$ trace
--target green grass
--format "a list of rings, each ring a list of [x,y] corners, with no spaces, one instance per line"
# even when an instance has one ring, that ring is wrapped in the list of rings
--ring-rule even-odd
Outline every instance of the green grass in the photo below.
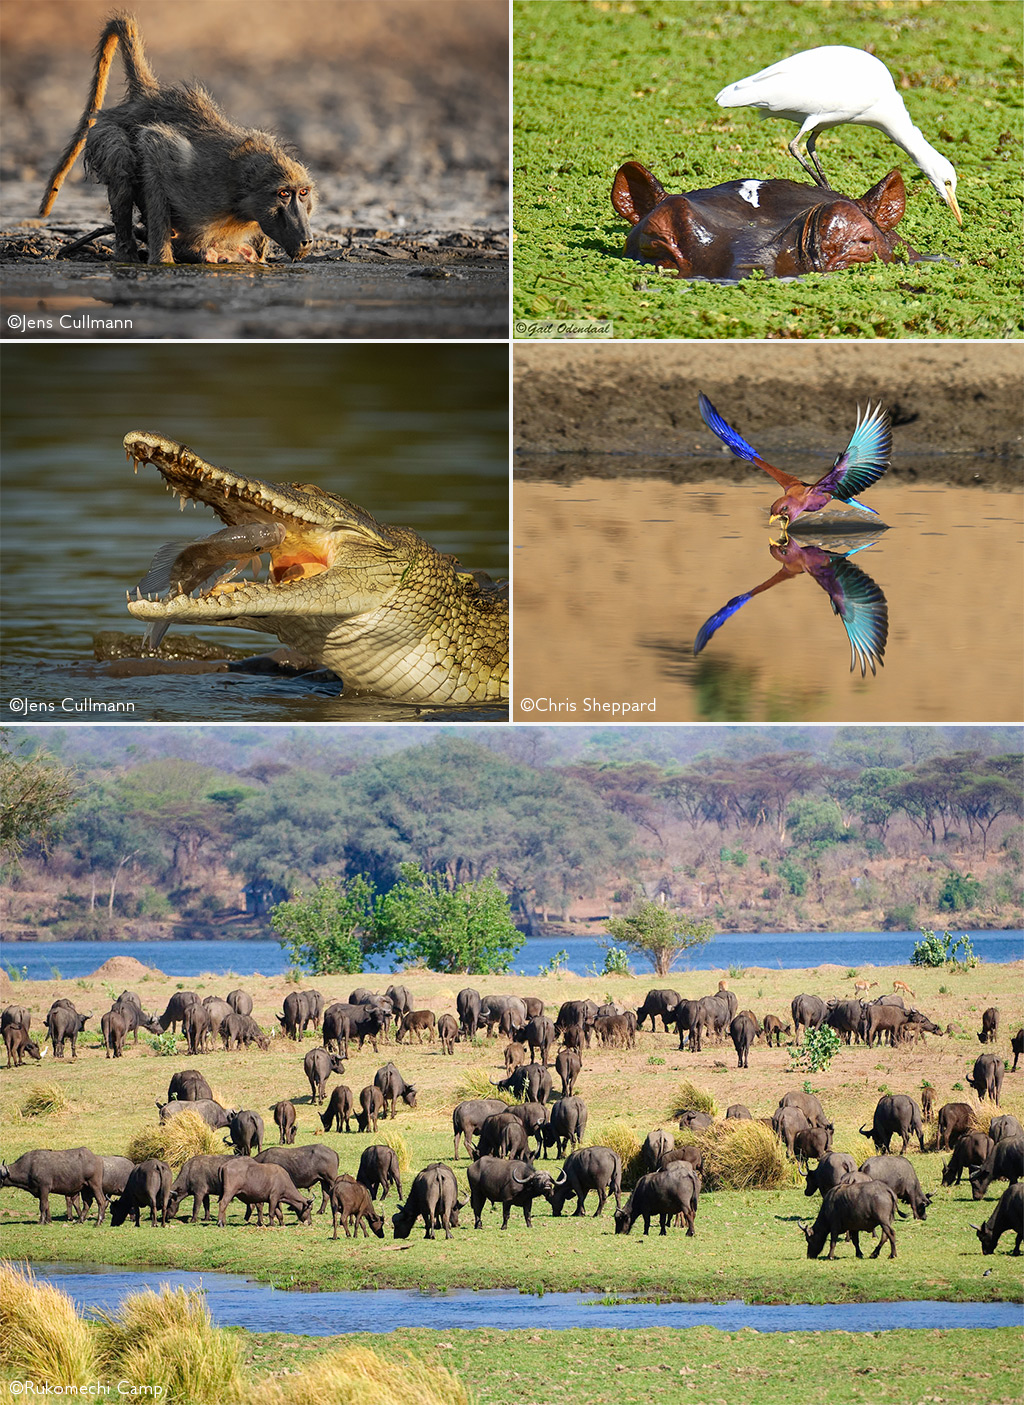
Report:
[[[689,0],[533,0],[514,6],[514,313],[517,326],[541,318],[611,319],[616,337],[1018,337],[1023,333],[1020,304],[1021,45],[1018,7],[1004,0],[949,4],[855,0],[842,4]],[[733,288],[690,282],[621,256],[628,225],[611,209],[609,194],[616,168],[630,158],[648,166],[670,192],[746,177],[804,179],[784,147],[797,128],[776,118],[762,122],[751,109],[718,109],[713,97],[721,87],[795,51],[825,44],[872,45],[894,73],[916,125],[957,167],[962,229],[908,156],[873,128],[845,126],[823,134],[817,149],[837,188],[858,196],[898,164],[908,187],[908,209],[899,231],[918,251],[945,255],[950,262],[912,266],[880,263],[785,284],[756,276]]]
[[[540,1201],[529,1231],[517,1209],[503,1234],[498,1214],[485,1212],[483,1229],[474,1231],[468,1216],[451,1241],[426,1242],[418,1229],[404,1246],[390,1238],[331,1242],[329,1215],[301,1227],[287,1210],[283,1230],[244,1228],[242,1206],[230,1207],[227,1230],[179,1222],[165,1228],[66,1224],[62,1199],[52,1198],[53,1224],[39,1226],[35,1201],[19,1189],[0,1192],[0,1232],[6,1256],[21,1258],[228,1271],[285,1286],[356,1287],[510,1287],[529,1292],[586,1289],[657,1294],[689,1300],[743,1297],[751,1301],[818,1302],[885,1298],[1020,1299],[1020,1266],[1005,1239],[1000,1252],[984,1261],[968,1223],[992,1212],[1001,1184],[976,1206],[967,1187],[940,1189],[942,1154],[912,1152],[924,1188],[936,1196],[925,1223],[898,1222],[898,1258],[858,1261],[844,1244],[836,1262],[808,1261],[796,1220],[814,1215],[815,1204],[797,1188],[719,1191],[702,1195],[695,1236],[613,1236],[610,1210],[600,1219],[553,1218]],[[275,1037],[269,1051],[215,1052],[192,1059],[181,1050],[173,1061],[129,1042],[123,1059],[105,1060],[102,1049],[80,1049],[78,1061],[48,1061],[47,1074],[72,1104],[61,1118],[23,1120],[19,1109],[38,1074],[33,1067],[7,1070],[0,1091],[2,1159],[12,1161],[29,1147],[88,1145],[101,1154],[124,1154],[131,1137],[154,1126],[173,1071],[198,1066],[226,1105],[260,1110],[268,1127],[267,1146],[278,1143],[268,1109],[278,1098],[291,1097],[298,1112],[297,1146],[321,1140],[339,1152],[341,1169],[353,1173],[373,1134],[323,1133],[301,1066],[306,1046]],[[913,972],[915,1003],[942,1024],[961,1024],[964,1034],[896,1051],[843,1046],[830,1068],[809,1081],[836,1123],[835,1147],[865,1158],[873,1148],[858,1132],[884,1088],[915,1093],[926,1074],[936,1088],[936,1106],[966,1097],[955,1088],[979,1052],[980,1011],[994,1003],[1002,1012],[999,1053],[1007,1054],[1010,1034],[1024,1022],[1022,966],[977,967],[940,993],[950,976],[941,970]],[[588,1141],[618,1125],[641,1141],[657,1125],[684,1079],[705,1088],[712,1077],[718,1107],[741,1101],[758,1117],[771,1113],[783,1092],[802,1085],[789,1068],[788,1050],[753,1046],[749,1069],[738,1069],[731,1043],[708,1043],[700,1056],[679,1052],[675,1035],[644,1030],[634,1050],[587,1049],[577,1092],[589,1105]],[[389,1056],[419,1091],[418,1104],[379,1126],[402,1137],[414,1170],[435,1159],[452,1163],[451,1110],[469,1073],[483,1069],[498,1078],[503,1040],[492,1040],[442,1056],[437,1045],[354,1050],[342,1078],[357,1094]],[[821,967],[817,973],[751,968],[732,985],[742,1008],[786,1010],[791,996],[805,989],[826,996],[851,993],[844,967]],[[593,979],[481,977],[476,983],[486,994],[509,989],[543,996],[552,1015],[561,1000],[595,994]],[[418,972],[408,981],[417,1005],[440,1011],[453,1006],[451,977]],[[282,978],[247,977],[258,1021],[267,1029],[287,987]],[[73,983],[27,982],[18,993],[33,1012],[33,1028],[54,997],[69,993]],[[602,978],[599,990],[636,1007],[654,980],[648,976]],[[714,990],[722,972],[674,972],[673,984],[688,997]],[[1024,1074],[1005,1078],[1002,1109],[1024,1118]],[[317,979],[326,999],[344,998],[359,978],[346,976]],[[160,1010],[175,984],[155,980],[150,1005]],[[908,968],[874,968],[881,992]],[[454,1162],[465,1197],[467,1160]],[[555,1173],[560,1162],[540,1160]]]

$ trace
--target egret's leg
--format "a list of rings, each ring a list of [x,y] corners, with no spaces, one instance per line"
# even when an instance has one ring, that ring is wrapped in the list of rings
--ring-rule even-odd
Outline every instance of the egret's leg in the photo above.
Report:
[[[814,183],[820,186],[822,182],[815,170],[805,161],[798,148],[797,143],[799,139],[799,133],[788,145],[789,152],[800,165],[807,175],[810,176]]]
[[[806,146],[807,153],[814,165],[817,175],[815,178],[817,183],[824,189],[832,189],[822,169],[815,150],[815,146],[817,133],[812,131],[808,138]]]

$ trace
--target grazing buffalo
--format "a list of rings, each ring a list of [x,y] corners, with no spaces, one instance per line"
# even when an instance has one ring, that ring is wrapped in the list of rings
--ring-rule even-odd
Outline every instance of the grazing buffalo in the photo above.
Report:
[[[123,995],[116,1000],[112,1007],[112,1013],[116,1013],[124,1017],[127,1033],[133,1034],[133,1041],[137,1046],[139,1030],[142,1029],[149,1033],[158,1034],[162,1033],[161,1027],[157,1019],[144,1013],[137,999],[129,1000]]]
[[[111,1010],[103,1014],[101,1018],[101,1032],[106,1058],[119,1058],[123,1056],[123,1047],[128,1028],[127,1020],[119,1011]]]
[[[1014,1060],[1011,1072],[1015,1073],[1017,1069],[1017,1064],[1019,1059],[1024,1052],[1024,1027],[1022,1027],[1013,1036],[1011,1040],[1011,1050],[1014,1055]]]
[[[631,1023],[625,1015],[615,1015],[595,1018],[594,1031],[603,1047],[630,1047],[632,1036]]]
[[[516,1068],[524,1066],[528,1058],[528,1051],[525,1044],[511,1040],[502,1053],[506,1076],[510,1075]]]
[[[1015,1244],[1011,1254],[1019,1257],[1024,1236],[1024,1184],[1017,1183],[1007,1186],[988,1221],[983,1226],[971,1225],[976,1231],[984,1254],[989,1255],[993,1253],[1003,1233],[1008,1232],[1015,1234]]]
[[[445,1239],[451,1239],[451,1229],[458,1226],[459,1201],[456,1175],[445,1163],[432,1163],[417,1173],[410,1187],[408,1198],[404,1204],[399,1204],[392,1218],[393,1232],[396,1239],[407,1239],[418,1218],[423,1218],[426,1239],[434,1239],[436,1229],[444,1229]]]
[[[911,1041],[915,1043],[925,1041],[925,1035],[929,1033],[941,1036],[943,1032],[940,1026],[916,1009],[911,1009],[908,1013],[907,1023],[903,1026],[899,1034],[904,1041]]]
[[[40,1061],[43,1053],[36,1042],[31,1039],[29,1030],[26,1026],[10,1024],[4,1027],[2,1035],[7,1054],[7,1067],[21,1067],[26,1054],[32,1059]]]
[[[376,1133],[378,1129],[378,1120],[382,1115],[384,1107],[384,1098],[380,1089],[373,1085],[369,1085],[361,1090],[359,1097],[361,1110],[357,1117],[357,1127],[360,1132],[371,1130]]]
[[[229,1137],[224,1139],[225,1144],[233,1146],[236,1155],[246,1157],[260,1153],[264,1134],[264,1123],[259,1113],[251,1110],[240,1110],[228,1112],[228,1125]]]
[[[31,1024],[31,1013],[28,1007],[21,1005],[10,1005],[5,1008],[0,1016],[0,1031],[4,1031],[9,1027],[22,1027],[29,1031]]]
[[[921,1105],[923,1118],[925,1122],[930,1122],[933,1117],[934,1095],[934,1090],[930,1084],[923,1084],[921,1091]]]
[[[471,1039],[480,1023],[481,1005],[481,997],[479,992],[471,988],[465,988],[457,994],[456,1003],[461,1031],[464,1038]]]
[[[779,1017],[771,1014],[766,1014],[762,1023],[762,1029],[766,1042],[770,1047],[774,1038],[776,1048],[780,1046],[783,1033],[787,1035],[791,1033],[791,1024],[783,1025]]]
[[[46,1018],[47,1031],[51,1041],[54,1057],[63,1059],[66,1041],[70,1041],[72,1062],[77,1059],[77,1037],[82,1032],[87,1021],[92,1018],[91,1014],[80,1014],[69,1001],[57,1001],[50,1009]]]
[[[960,1183],[965,1169],[969,1173],[983,1165],[991,1154],[995,1143],[991,1137],[978,1131],[973,1131],[961,1136],[957,1142],[949,1162],[943,1164],[941,1182],[944,1187]]]
[[[486,1026],[487,1037],[493,1037],[496,1028],[507,1034],[514,1028],[523,1026],[527,1019],[525,1002],[519,997],[508,995],[489,995],[481,998],[480,1019]]]
[[[905,1009],[873,1002],[866,1007],[863,1027],[867,1046],[871,1047],[877,1038],[879,1044],[887,1041],[891,1046],[900,1038],[904,1027],[908,1024],[909,1016]]]
[[[801,1026],[809,1030],[818,1028],[823,1022],[827,1014],[827,1003],[815,995],[801,994],[794,997],[791,1003],[791,1011],[795,1042],[799,1047]]]
[[[944,1104],[939,1110],[937,1118],[937,1150],[952,1149],[958,1140],[971,1129],[973,1118],[973,1110],[970,1104],[960,1102]]]
[[[156,1018],[163,1033],[170,1029],[173,1033],[179,1023],[184,1027],[184,1014],[192,1006],[200,1003],[198,994],[191,991],[177,991],[170,998],[164,1013]]]
[[[563,1046],[581,1055],[584,1047],[589,1037],[582,1024],[577,1024],[566,1025],[560,1032]]]
[[[702,997],[698,1004],[698,1008],[691,1034],[691,1040],[695,1031],[697,1044],[699,1049],[702,1030],[706,1031],[718,1040],[722,1038],[736,1014],[736,998],[732,992],[720,991],[713,995]]]
[[[738,1104],[732,1104],[727,1108],[725,1116],[727,1120],[752,1120],[752,1115],[747,1105]]]
[[[168,1090],[168,1102],[177,1100],[191,1102],[204,1100],[213,1101],[212,1091],[206,1079],[198,1070],[186,1069],[175,1073],[171,1078]]]
[[[304,992],[291,992],[284,997],[282,1013],[277,1018],[282,1027],[284,1033],[287,1037],[297,1041],[300,1035],[305,1029],[308,1018],[308,1006]]]
[[[554,1191],[553,1182],[546,1172],[536,1170],[530,1162],[519,1160],[509,1161],[494,1157],[483,1157],[473,1163],[467,1171],[475,1228],[482,1228],[482,1211],[485,1203],[500,1203],[503,1207],[502,1229],[506,1229],[513,1205],[522,1208],[527,1227],[532,1227],[532,1207],[534,1199],[542,1197],[551,1202]]]
[[[482,1156],[495,1156],[510,1159],[530,1160],[528,1136],[522,1122],[508,1110],[487,1117],[480,1130],[477,1146],[472,1154],[477,1159]]]
[[[211,996],[204,997],[202,1004],[209,1014],[211,1025],[211,1037],[214,1039],[220,1035],[225,1020],[236,1013],[228,1002],[219,997]]]
[[[415,1034],[418,1043],[422,1044],[425,1032],[429,1043],[434,1042],[437,1021],[433,1011],[425,1010],[410,1010],[403,1014],[396,1030],[396,1042],[400,1044],[407,1034]]]
[[[801,1110],[812,1126],[827,1127],[832,1126],[825,1114],[821,1103],[815,1095],[801,1090],[791,1090],[784,1095],[778,1104],[778,1108],[795,1107]]]
[[[321,1142],[300,1147],[282,1148],[269,1148],[258,1155],[256,1159],[260,1164],[270,1164],[284,1167],[296,1189],[308,1189],[319,1183],[322,1194],[321,1203],[318,1213],[325,1213],[333,1182],[339,1173],[339,1158],[335,1151]]]
[[[521,1122],[528,1136],[535,1137],[538,1153],[544,1144],[544,1132],[549,1116],[549,1106],[533,1100],[508,1106],[506,1111]]]
[[[384,1145],[371,1145],[363,1150],[360,1160],[356,1178],[367,1187],[372,1199],[386,1199],[391,1185],[396,1186],[398,1198],[402,1197],[402,1187],[398,1156],[391,1147]]]
[[[383,1098],[383,1116],[392,1118],[396,1117],[396,1101],[399,1097],[409,1108],[415,1108],[417,1101],[417,1091],[415,1086],[406,1082],[395,1065],[389,1061],[377,1071],[374,1077],[374,1086],[381,1091]]]
[[[621,1195],[622,1166],[619,1154],[611,1148],[598,1146],[578,1149],[571,1153],[554,1185],[551,1203],[553,1216],[560,1216],[568,1196],[575,1195],[577,1200],[574,1216],[583,1216],[586,1197],[591,1190],[597,1191],[598,1201],[595,1217],[601,1216],[609,1191],[614,1195],[617,1210],[622,1208]]]
[[[102,1223],[107,1202],[103,1189],[103,1160],[88,1148],[81,1147],[66,1150],[38,1149],[28,1151],[11,1164],[0,1163],[0,1188],[8,1186],[25,1190],[39,1200],[39,1224],[51,1224],[49,1198],[51,1193],[71,1198],[82,1194],[88,1186],[98,1206],[97,1226]]]
[[[253,1001],[251,995],[239,988],[228,993],[225,999],[235,1012],[240,1015],[251,1016],[253,1008]]]
[[[288,1100],[280,1100],[272,1108],[275,1123],[279,1131],[281,1145],[290,1145],[294,1144],[296,1133],[296,1111],[293,1103]]]
[[[890,1244],[890,1258],[896,1257],[896,1243],[892,1220],[896,1210],[896,1196],[888,1186],[878,1180],[857,1183],[843,1182],[824,1194],[821,1208],[813,1226],[801,1225],[807,1244],[807,1257],[818,1258],[828,1237],[831,1241],[827,1259],[834,1259],[836,1244],[842,1235],[848,1234],[854,1245],[856,1257],[863,1258],[859,1245],[859,1234],[864,1231],[873,1232],[875,1228],[881,1229],[881,1238],[870,1257],[877,1258],[886,1241]]]
[[[984,1044],[996,1042],[1000,1015],[998,1007],[989,1007],[982,1013],[982,1028],[978,1035],[979,1041]]]
[[[642,1029],[645,1018],[650,1019],[652,1033],[656,1028],[656,1019],[661,1018],[665,1032],[669,1031],[671,1025],[675,1025],[674,1012],[682,997],[677,991],[669,989],[651,989],[647,993],[643,1003],[636,1012],[637,1026]]]
[[[188,1053],[193,1056],[209,1051],[212,1042],[214,1021],[209,1009],[205,1005],[198,1003],[189,1006],[184,1013],[182,1025],[187,1044]]]
[[[549,1119],[543,1130],[545,1157],[549,1147],[556,1146],[556,1156],[560,1159],[565,1156],[567,1148],[581,1145],[588,1118],[588,1110],[584,1101],[578,1097],[567,1097],[556,1100],[550,1107]]]
[[[459,1035],[459,1027],[454,1017],[448,1013],[444,1013],[437,1020],[437,1031],[443,1055],[454,1055],[454,1045]]]
[[[337,1239],[337,1228],[340,1221],[347,1237],[357,1236],[361,1227],[364,1237],[368,1239],[370,1229],[379,1239],[384,1237],[384,1220],[382,1215],[375,1210],[366,1187],[345,1173],[336,1178],[330,1192],[333,1228],[332,1239]]]
[[[103,1192],[109,1203],[112,1197],[121,1194],[135,1165],[129,1158],[117,1156],[101,1156],[103,1165],[102,1182]],[[85,1185],[81,1193],[82,1209],[78,1207],[78,1197],[70,1197],[69,1214],[70,1220],[70,1204],[74,1204],[80,1221],[84,1221],[95,1200],[90,1185]]]
[[[536,1060],[536,1052],[540,1052],[542,1065],[547,1066],[549,1052],[556,1043],[557,1039],[554,1022],[542,1014],[530,1019],[520,1033],[519,1042],[524,1042],[529,1046],[531,1062]]]
[[[471,1099],[459,1103],[453,1111],[452,1118],[454,1138],[454,1148],[453,1159],[458,1159],[460,1137],[463,1141],[466,1155],[472,1159],[472,1138],[482,1126],[487,1117],[507,1109],[507,1104],[501,1099]]]
[[[770,278],[839,271],[877,258],[888,265],[900,247],[911,261],[921,257],[894,232],[906,209],[906,192],[900,171],[896,168],[857,199],[825,188],[784,180],[746,178],[680,194],[668,195],[654,176],[638,162],[629,161],[617,170],[611,197],[614,210],[633,225],[625,244],[626,257],[676,270],[682,278],[739,279],[759,270]]]
[[[329,1132],[333,1129],[340,1134],[343,1121],[345,1133],[351,1131],[350,1121],[355,1115],[354,1096],[351,1088],[343,1084],[339,1084],[334,1087],[326,1109],[320,1116],[324,1130]]]
[[[994,1142],[1024,1136],[1024,1130],[1016,1117],[1007,1114],[992,1119],[989,1126],[988,1134]]]
[[[784,1142],[788,1154],[792,1157],[796,1157],[796,1139],[800,1133],[811,1130],[811,1125],[801,1108],[793,1106],[777,1108],[772,1118],[772,1127],[778,1137]]]
[[[396,1016],[400,1016],[412,1010],[413,1006],[411,994],[404,985],[391,984],[384,993],[384,999],[390,1000],[391,1004]]]
[[[1003,1060],[992,1054],[983,1054],[976,1060],[971,1074],[967,1080],[974,1088],[980,1100],[990,1098],[998,1107],[1005,1066]]]
[[[699,1147],[692,1145],[677,1145],[665,1151],[660,1158],[656,1166],[651,1169],[664,1170],[677,1162],[687,1162],[699,1173],[703,1173],[703,1152]]]
[[[186,1111],[196,1112],[213,1130],[227,1128],[229,1124],[229,1112],[213,1099],[196,1099],[189,1101],[173,1100],[164,1104],[156,1103],[161,1123]]]
[[[848,1175],[857,1171],[855,1159],[847,1153],[829,1152],[820,1159],[816,1167],[807,1169],[806,1176],[805,1196],[810,1197],[817,1193],[824,1194],[838,1184]]]
[[[232,1159],[224,1164],[221,1170],[221,1192],[217,1222],[219,1227],[225,1227],[227,1209],[233,1199],[238,1199],[248,1206],[256,1205],[258,1227],[263,1227],[263,1204],[268,1206],[268,1222],[271,1228],[280,1206],[285,1203],[294,1210],[300,1223],[311,1224],[312,1198],[301,1195],[285,1169],[280,1164],[270,1164],[244,1159]],[[276,1154],[282,1154],[279,1147]]]
[[[201,1202],[204,1210],[204,1223],[210,1219],[210,1196],[221,1194],[221,1173],[224,1165],[235,1160],[233,1156],[226,1154],[213,1155],[206,1154],[193,1157],[185,1162],[170,1188],[167,1206],[167,1219],[173,1219],[177,1213],[180,1202],[190,1196],[194,1197],[190,1223],[197,1223]]]
[[[220,1026],[220,1032],[225,1050],[234,1050],[243,1046],[247,1048],[254,1043],[264,1052],[270,1048],[269,1037],[250,1015],[232,1013],[223,1019]]]
[[[562,1003],[555,1022],[556,1030],[564,1039],[570,1027],[579,1026],[583,1033],[583,1038],[586,1048],[590,1047],[594,1023],[598,1009],[596,1002],[588,1000],[570,1000]]]
[[[872,1157],[864,1161],[859,1169],[865,1175],[888,1186],[899,1201],[910,1206],[914,1219],[925,1220],[927,1207],[932,1197],[924,1193],[912,1164],[902,1156],[885,1155]]]
[[[112,1227],[118,1227],[131,1215],[134,1225],[140,1227],[142,1211],[148,1209],[150,1213],[150,1223],[163,1225],[167,1223],[168,1204],[173,1178],[171,1169],[167,1163],[158,1159],[150,1159],[134,1167],[119,1198],[111,1204],[110,1219]]]
[[[832,1149],[833,1132],[831,1128],[806,1127],[796,1132],[793,1144],[793,1153],[797,1161],[806,1166],[811,1157],[819,1160]]]
[[[738,1014],[732,1021],[729,1028],[730,1036],[733,1042],[738,1061],[738,1067],[743,1068],[749,1067],[748,1060],[749,1048],[758,1035],[758,1021],[751,1011],[745,1011]]]
[[[666,1236],[668,1223],[680,1214],[684,1219],[688,1237],[693,1237],[700,1187],[696,1172],[685,1162],[677,1162],[667,1169],[645,1174],[638,1181],[625,1206],[617,1210],[614,1217],[616,1234],[629,1234],[638,1217],[643,1219],[645,1236],[649,1234],[652,1216],[659,1215],[659,1235]]]
[[[311,1101],[318,1105],[324,1101],[327,1081],[332,1072],[340,1075],[344,1072],[345,1064],[341,1057],[333,1054],[323,1047],[319,1047],[305,1053],[303,1066],[311,1091]]]
[[[860,1000],[844,1000],[830,1004],[824,1023],[832,1028],[837,1033],[844,1044],[849,1045],[852,1039],[859,1039],[862,1022],[864,1018],[864,1006]]]
[[[871,1128],[862,1127],[859,1132],[873,1141],[878,1152],[888,1154],[891,1139],[894,1135],[902,1138],[901,1155],[905,1155],[911,1134],[918,1136],[920,1150],[924,1152],[924,1135],[920,1109],[915,1101],[907,1095],[883,1096],[876,1105]]]
[[[1011,1185],[1024,1178],[1024,1138],[1014,1138],[995,1142],[984,1164],[970,1175],[973,1199],[978,1200],[983,1198],[993,1180],[1007,1180]]]
[[[510,1092],[520,1100],[546,1103],[551,1094],[552,1086],[551,1073],[542,1065],[533,1063],[514,1070],[508,1078],[499,1081],[491,1080],[494,1085],[503,1091]]]
[[[672,1134],[660,1128],[651,1131],[646,1138],[642,1148],[642,1156],[644,1164],[649,1172],[658,1168],[661,1157],[675,1146],[675,1140]]]
[[[692,1131],[701,1131],[712,1125],[713,1119],[710,1114],[698,1109],[685,1109],[678,1114],[677,1121],[682,1129]]]
[[[378,1053],[378,1039],[385,1036],[391,1015],[381,1007],[357,1002],[344,1003],[336,1002],[323,1013],[323,1044],[329,1048],[336,1044],[348,1058],[349,1041],[358,1039],[360,1052],[368,1038],[374,1051]]]

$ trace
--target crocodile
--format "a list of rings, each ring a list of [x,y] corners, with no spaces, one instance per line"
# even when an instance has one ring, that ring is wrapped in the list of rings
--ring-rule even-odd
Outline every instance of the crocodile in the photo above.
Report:
[[[156,433],[132,431],[123,440],[129,462],[153,464],[180,501],[207,504],[230,528],[277,523],[284,533],[268,533],[269,581],[228,581],[224,575],[195,595],[194,576],[171,571],[168,593],[155,596],[129,592],[128,611],[159,637],[159,625],[221,623],[267,633],[339,675],[345,689],[412,703],[478,703],[508,698],[508,595],[483,574],[464,571],[453,556],[442,554],[411,529],[377,522],[365,509],[311,484],[266,482],[211,465],[186,446]],[[210,560],[222,560],[227,549],[210,549]],[[255,552],[241,545],[237,555],[250,558]],[[141,584],[153,578],[153,567]]]

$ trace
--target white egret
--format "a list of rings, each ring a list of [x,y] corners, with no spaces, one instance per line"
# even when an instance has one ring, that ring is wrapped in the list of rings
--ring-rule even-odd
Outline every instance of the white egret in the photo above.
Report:
[[[775,115],[799,124],[800,130],[788,146],[789,151],[819,186],[829,187],[814,150],[819,132],[846,123],[870,125],[883,132],[912,158],[962,225],[962,219],[956,198],[957,175],[951,162],[933,148],[913,122],[885,64],[864,50],[846,46],[824,46],[798,53],[722,89],[715,98],[720,107],[755,107],[763,118]],[[796,144],[806,135],[806,151],[814,166],[813,171],[800,154]]]

